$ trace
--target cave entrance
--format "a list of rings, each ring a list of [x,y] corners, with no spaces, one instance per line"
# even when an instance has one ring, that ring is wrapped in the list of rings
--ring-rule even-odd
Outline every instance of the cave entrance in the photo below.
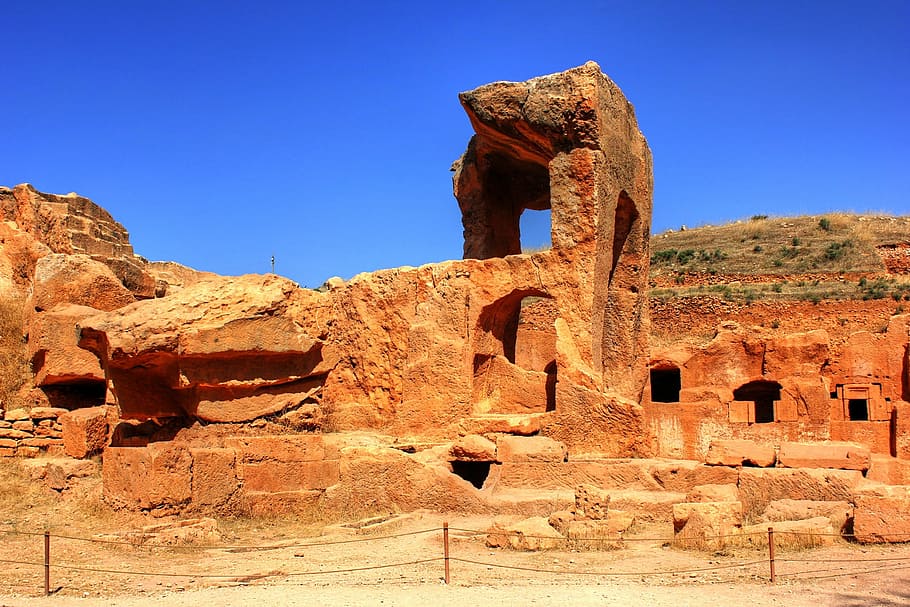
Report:
[[[749,421],[756,423],[773,423],[776,419],[776,411],[775,402],[781,400],[781,385],[775,381],[757,380],[745,384],[734,390],[734,401],[752,401],[752,414]]]
[[[469,482],[477,489],[482,489],[489,475],[492,463],[489,461],[468,461],[454,460],[450,462],[452,472],[461,478]]]
[[[679,402],[679,398],[681,389],[681,377],[679,368],[673,367],[668,367],[664,368],[651,368],[650,373],[651,395],[651,401],[666,403]]]

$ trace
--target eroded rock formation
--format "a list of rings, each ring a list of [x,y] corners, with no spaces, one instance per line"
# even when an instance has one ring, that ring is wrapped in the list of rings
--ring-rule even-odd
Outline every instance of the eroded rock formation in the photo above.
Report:
[[[633,521],[674,525],[680,544],[721,548],[716,535],[748,536],[749,522],[766,520],[800,529],[855,531],[867,542],[893,538],[910,528],[901,517],[896,529],[883,529],[875,521],[906,506],[906,491],[885,486],[910,484],[910,316],[894,315],[883,329],[833,337],[830,324],[808,321],[798,334],[723,320],[711,337],[700,342],[685,335],[650,349],[648,285],[652,177],[650,153],[629,103],[595,63],[573,69],[521,83],[497,82],[459,96],[476,133],[452,169],[464,232],[464,259],[365,274],[312,291],[274,275],[221,277],[166,263],[148,263],[133,254],[124,230],[101,208],[81,197],[44,195],[27,186],[0,190],[0,282],[23,296],[31,310],[28,347],[38,389],[0,421],[0,455],[32,455],[43,450],[85,458],[103,449],[104,495],[109,504],[163,514],[189,512],[297,513],[332,518],[421,509],[534,516],[510,526],[517,534],[544,533],[558,546],[594,537],[616,548]],[[550,211],[551,248],[522,253],[520,216],[528,211]]]

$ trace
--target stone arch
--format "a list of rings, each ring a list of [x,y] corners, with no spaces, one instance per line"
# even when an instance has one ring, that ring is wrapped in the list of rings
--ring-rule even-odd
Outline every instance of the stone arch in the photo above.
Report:
[[[556,386],[557,379],[555,322],[556,306],[554,299],[538,289],[517,289],[482,309],[475,332],[473,366],[473,396],[475,403],[483,412],[506,413],[549,411],[555,410]]]
[[[546,159],[532,155],[519,153],[515,150],[498,148],[478,150],[477,139],[472,139],[456,175],[455,189],[461,210],[464,229],[464,258],[485,259],[522,253],[521,216],[525,210],[546,211],[551,209],[549,167]]]
[[[605,222],[612,227],[612,232],[602,245],[599,254],[602,258],[602,271],[607,274],[606,284],[597,288],[604,290],[600,361],[605,383],[611,389],[635,398],[640,398],[646,381],[646,368],[642,364],[642,358],[647,352],[645,336],[647,317],[647,297],[640,285],[648,267],[647,220],[641,215],[635,202],[626,190],[620,190],[616,197],[611,217]]]

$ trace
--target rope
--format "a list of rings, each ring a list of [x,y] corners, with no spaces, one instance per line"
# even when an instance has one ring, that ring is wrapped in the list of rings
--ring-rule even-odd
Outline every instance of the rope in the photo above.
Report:
[[[233,579],[240,580],[282,576],[289,577],[357,572],[414,565],[444,560],[442,556],[432,558],[412,561],[334,570],[305,571],[295,572],[282,572],[278,571],[265,573],[243,574],[205,574],[183,573],[172,573],[141,571],[131,571],[84,567],[54,562],[53,568],[75,571],[101,573],[143,576],[170,577],[184,577],[210,579]],[[21,563],[43,566],[43,563]]]
[[[8,560],[0,559],[0,563],[11,564],[30,565],[43,567],[45,563],[28,562],[24,561]]]
[[[608,576],[653,576],[703,572],[751,566],[768,563],[764,560],[758,561],[752,561],[712,567],[681,570],[648,571],[632,572],[608,572],[586,571],[562,571],[512,565],[508,565],[470,560],[457,557],[450,557],[450,561],[454,561],[483,566],[506,569],[563,575],[567,574]]]
[[[868,573],[873,573],[881,571],[896,571],[910,568],[910,565],[884,565],[884,566],[865,569],[843,571],[839,573],[822,576],[802,577],[803,580],[825,579],[848,576],[862,575]],[[781,574],[777,574],[777,577],[790,577],[794,578],[814,573],[824,573],[833,570],[829,568],[827,569],[821,569]]]
[[[779,559],[775,559],[776,562],[808,562],[831,563],[840,563],[844,562],[853,563],[880,562],[894,562],[905,561],[910,562],[910,557],[897,557],[893,558],[882,558],[860,559]]]
[[[398,538],[442,531],[442,527],[382,536],[377,536],[331,541],[302,543],[266,546],[262,545],[242,546],[221,546],[217,545],[195,546],[184,545],[180,546],[173,546],[151,545],[129,541],[112,540],[53,534],[49,534],[51,538],[110,545],[123,545],[138,548],[163,548],[209,550],[213,549],[222,550],[264,550],[290,548],[299,548],[338,545]],[[3,533],[43,537],[45,533],[24,532],[5,530],[0,530]]]
[[[671,543],[678,538],[672,537],[626,537],[617,532],[615,537],[584,537],[562,538],[550,536],[544,536],[525,534],[520,532],[507,530],[490,530],[484,531],[449,527],[449,530],[478,535],[515,536],[531,539],[552,540],[566,539],[572,541],[616,541],[621,540],[625,542],[642,542],[640,541]],[[721,539],[729,539],[756,536],[767,536],[767,531],[724,534],[700,536],[696,539],[702,540]]]

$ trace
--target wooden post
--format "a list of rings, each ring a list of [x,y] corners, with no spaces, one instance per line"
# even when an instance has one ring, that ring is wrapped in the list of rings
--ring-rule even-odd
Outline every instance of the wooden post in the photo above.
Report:
[[[447,586],[450,582],[450,575],[449,552],[449,535],[448,522],[443,522],[444,556],[444,580]]]
[[[775,560],[775,551],[774,534],[773,527],[769,527],[768,531],[769,558],[770,562],[770,580],[772,584],[776,583]]]
[[[44,587],[46,596],[50,596],[50,536],[49,531],[45,531],[44,536]]]

